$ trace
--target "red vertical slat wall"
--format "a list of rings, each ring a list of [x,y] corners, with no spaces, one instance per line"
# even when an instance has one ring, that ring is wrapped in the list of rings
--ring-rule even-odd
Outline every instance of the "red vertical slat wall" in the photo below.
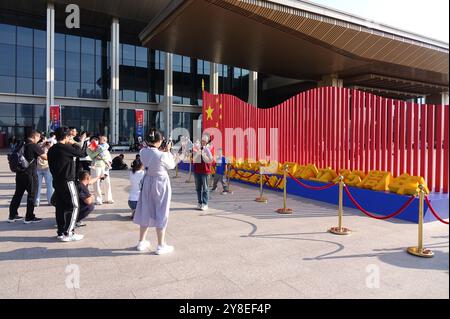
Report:
[[[430,190],[449,192],[449,167],[448,106],[436,105],[422,105],[387,99],[360,91],[331,87],[322,87],[302,93],[271,109],[259,109],[230,95],[210,95],[203,93],[204,103],[216,104],[217,97],[224,106],[222,112],[224,119],[218,122],[221,128],[241,128],[245,131],[254,129],[258,143],[249,143],[247,136],[243,146],[241,138],[233,140],[234,148],[231,155],[236,157],[237,148],[245,149],[244,156],[249,159],[258,159],[264,148],[263,141],[265,136],[266,142],[266,154],[270,153],[271,144],[276,141],[270,141],[270,127],[278,128],[279,162],[297,162],[304,165],[310,163],[316,164],[318,168],[331,167],[337,171],[344,168],[362,170],[366,172],[373,170],[390,170],[394,177],[406,172],[412,175],[424,177]],[[259,128],[266,128],[266,134],[259,136]],[[223,147],[225,151],[225,132],[223,131]]]
[[[372,170],[376,170],[376,158],[375,154],[376,154],[375,148],[376,130],[375,132],[376,116],[376,110],[375,106],[377,101],[376,96],[372,94],[372,98],[371,99],[372,103],[371,107],[370,124],[370,166]]]
[[[306,125],[306,130],[305,135],[306,139],[305,143],[306,147],[306,155],[305,159],[307,164],[311,163],[310,152],[311,136],[311,132],[310,105],[310,92],[312,91],[307,91],[305,98],[305,107],[306,115],[305,119]]]
[[[357,120],[359,117],[357,105],[358,105],[358,98],[359,100],[358,94],[359,94],[356,90],[352,90],[351,93],[352,97],[351,105],[352,103],[351,110],[351,119],[352,117],[351,124],[351,131],[350,146],[351,148],[349,164],[350,164],[350,169],[352,170],[356,169],[358,163],[357,158],[357,139],[356,135],[358,134],[357,127]]]
[[[370,163],[370,158],[371,154],[370,147],[370,126],[371,120],[370,122],[371,110],[371,94],[367,93],[366,95],[365,102],[365,123],[364,128],[365,132],[364,147],[364,152],[365,160],[364,169],[367,173],[371,170]]]
[[[443,105],[436,105],[435,107],[436,125],[436,162],[435,185],[435,191],[440,192],[441,190],[441,177],[442,169],[441,171],[442,151],[442,147],[443,143],[442,138],[442,115]]]
[[[348,89],[343,89],[342,96],[342,102],[341,125],[341,130],[342,128],[341,137],[341,167],[338,169],[349,169],[347,162],[348,150],[348,142],[349,124],[347,104]]]
[[[386,143],[387,129],[387,122],[386,118],[387,110],[387,99],[383,98],[380,98],[381,121],[380,123],[381,129],[381,170],[386,171],[390,170],[388,169],[387,160],[387,153],[386,149],[387,145]]]
[[[335,164],[335,168],[338,172],[341,168],[342,157],[341,157],[343,153],[342,148],[341,149],[342,145],[341,135],[343,134],[342,115],[342,101],[343,89],[338,89],[337,87],[336,92],[337,109],[336,124],[336,134],[335,155],[336,160]]]
[[[315,89],[311,97],[312,101],[311,106],[311,111],[312,120],[311,118],[312,130],[312,163],[316,164],[317,166],[317,142],[316,119],[316,115],[317,107],[316,109],[317,97],[318,93],[320,89]]]
[[[420,117],[419,108],[419,104],[415,103],[414,102],[413,109],[413,117],[414,139],[414,152],[413,169],[413,173],[414,177],[419,175],[420,167],[420,155],[419,151],[420,143],[420,130],[419,121]]]
[[[360,157],[359,161],[360,161],[358,169],[364,171],[366,171],[365,162],[364,145],[365,137],[364,123],[365,125],[365,93],[361,91],[359,102],[359,109],[360,117],[359,128],[360,132],[359,141],[359,147]]]
[[[393,176],[395,177],[399,175],[399,166],[400,162],[399,149],[399,134],[400,136],[399,130],[400,120],[399,122],[400,114],[399,101],[394,101],[394,120],[393,135],[394,143],[393,160]]]
[[[327,93],[327,107],[328,127],[326,141],[327,148],[326,146],[327,162],[326,167],[330,167],[332,165],[331,160],[331,145],[332,125],[332,111],[333,107],[332,100],[332,89],[331,87],[327,87],[323,89],[325,89]]]
[[[445,105],[444,108],[444,157],[443,166],[444,164],[443,171],[443,192],[448,194],[449,190],[449,105]]]
[[[426,131],[427,121],[427,106],[423,104],[420,107],[420,150],[421,154],[420,155],[420,176],[422,176],[426,181],[428,176],[427,175],[426,157],[427,151],[426,153],[427,146],[426,148],[427,142],[426,137],[427,129]]]
[[[400,115],[399,119],[400,123],[399,138],[399,146],[400,158],[399,173],[401,174],[405,173],[405,123],[406,113],[405,102],[400,102],[397,104],[399,107],[399,111]]]
[[[381,170],[381,159],[380,152],[381,146],[380,148],[381,140],[381,129],[380,131],[381,123],[380,101],[380,97],[376,96],[375,97],[375,101],[373,106],[374,112],[374,150],[375,154],[374,159],[374,169],[379,170]]]
[[[391,172],[393,174],[394,171],[393,166],[392,160],[393,154],[393,142],[394,120],[394,114],[393,103],[391,99],[387,99],[387,118],[386,116],[387,122],[387,170]]]
[[[412,175],[413,171],[412,169],[413,153],[413,133],[414,135],[413,128],[412,124],[413,122],[413,104],[411,103],[406,103],[406,172],[411,175]]]
[[[426,181],[428,185],[429,190],[432,191],[434,184],[434,178],[433,171],[435,162],[434,161],[434,124],[435,126],[434,117],[434,105],[427,105],[428,130],[427,133],[428,141],[427,145],[428,157],[428,178]]]

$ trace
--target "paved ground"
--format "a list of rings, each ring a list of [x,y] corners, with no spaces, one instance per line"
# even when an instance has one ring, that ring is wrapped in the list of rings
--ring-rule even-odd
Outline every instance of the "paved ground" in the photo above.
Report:
[[[326,233],[326,229],[337,224],[336,206],[299,198],[289,198],[289,206],[296,211],[292,216],[280,216],[273,211],[281,205],[281,193],[268,193],[269,204],[260,204],[253,201],[257,193],[255,188],[237,183],[233,184],[234,194],[226,196],[213,194],[208,214],[194,210],[195,202],[194,185],[185,183],[186,175],[172,180],[173,199],[168,231],[168,242],[176,247],[172,255],[158,256],[150,253],[140,254],[134,250],[138,236],[138,227],[131,222],[127,202],[128,172],[114,172],[113,181],[115,204],[100,206],[87,220],[88,225],[79,231],[87,237],[82,242],[62,243],[55,239],[54,216],[52,207],[44,206],[37,208],[37,215],[44,218],[43,222],[35,225],[7,224],[8,207],[14,188],[14,178],[7,168],[6,158],[2,154],[0,163],[0,297],[5,298],[449,298],[449,227],[436,222],[425,225],[425,243],[436,252],[434,259],[422,259],[408,255],[404,247],[416,245],[417,225],[396,221],[378,221],[364,217],[354,210],[346,209],[345,225],[356,231],[350,237],[342,237]],[[73,288],[72,278],[79,278],[79,288]],[[155,234],[151,231],[150,240],[155,248]]]

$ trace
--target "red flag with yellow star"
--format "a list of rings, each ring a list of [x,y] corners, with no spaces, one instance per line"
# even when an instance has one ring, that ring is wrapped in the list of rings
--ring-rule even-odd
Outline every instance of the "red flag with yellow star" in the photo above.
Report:
[[[207,91],[203,91],[203,130],[210,128],[214,128],[223,131],[223,126],[224,110],[222,100],[222,95],[217,95],[211,94]]]

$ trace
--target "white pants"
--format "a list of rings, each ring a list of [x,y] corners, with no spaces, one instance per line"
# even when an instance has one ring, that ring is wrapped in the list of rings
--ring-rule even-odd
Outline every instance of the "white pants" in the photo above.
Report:
[[[93,167],[92,170],[92,177],[97,177],[103,175],[107,172],[108,174],[103,181],[99,179],[93,184],[94,192],[96,203],[103,203],[103,200],[101,186],[103,184],[105,188],[105,202],[113,201],[112,196],[111,186],[109,173],[107,170],[105,173],[105,169],[101,167]]]

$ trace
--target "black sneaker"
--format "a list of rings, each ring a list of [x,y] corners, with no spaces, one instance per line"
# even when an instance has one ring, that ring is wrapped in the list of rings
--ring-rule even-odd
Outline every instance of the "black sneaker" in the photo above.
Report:
[[[8,218],[8,223],[13,223],[17,221],[22,220],[23,218],[22,216],[16,215],[16,216],[12,218]]]
[[[42,219],[40,218],[34,217],[34,218],[30,220],[26,220],[25,218],[24,223],[24,224],[37,223],[42,221]]]

